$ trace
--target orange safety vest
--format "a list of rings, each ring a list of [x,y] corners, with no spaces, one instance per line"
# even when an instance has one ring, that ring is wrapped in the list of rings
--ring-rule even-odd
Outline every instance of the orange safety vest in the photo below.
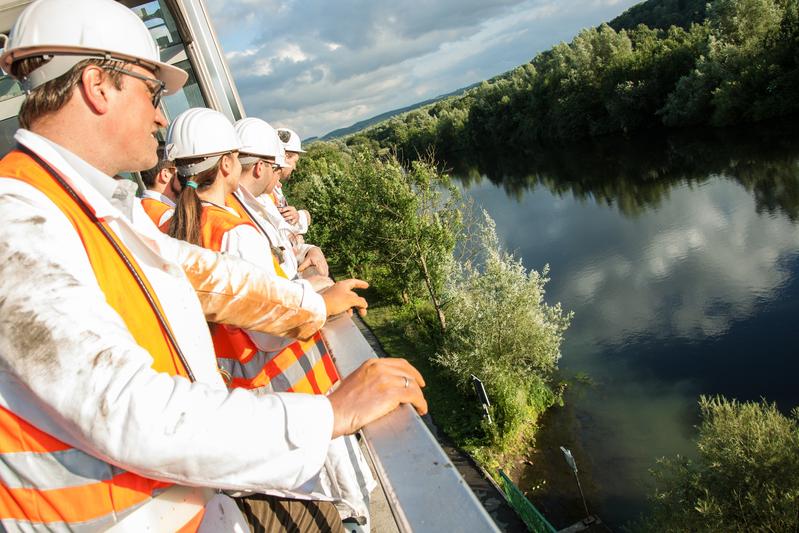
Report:
[[[69,445],[38,429],[7,408],[0,407],[0,461],[4,466],[0,471],[0,519],[6,528],[18,521],[18,529],[45,527],[49,530],[104,530],[172,485],[146,478],[105,462]],[[0,160],[0,176],[13,178],[33,186],[46,195],[64,214],[80,237],[98,283],[108,303],[120,315],[136,342],[153,356],[153,370],[189,378],[189,373],[167,332],[168,324],[162,325],[153,306],[163,315],[163,310],[145,276],[124,244],[108,229],[109,234],[143,282],[143,290],[118,253],[97,225],[48,170],[33,157],[17,149]],[[196,531],[204,515],[201,509],[180,531]],[[153,303],[148,302],[144,290],[152,296]],[[80,402],[80,391],[75,391],[76,401]]]
[[[168,233],[171,223],[171,215],[166,221],[161,222],[166,213],[174,208],[158,200],[150,198],[142,198],[141,203],[142,207],[153,222],[163,233]]]
[[[340,378],[320,332],[315,333],[308,341],[295,341],[278,351],[270,352],[260,350],[242,329],[215,323],[212,327],[212,337],[219,366],[229,375],[227,379],[229,387],[272,392],[299,392],[313,394],[325,394]],[[203,208],[201,233],[204,247],[221,252],[223,236],[229,231],[241,225],[257,227],[247,212],[234,196],[229,195],[225,203],[240,215],[235,215],[217,206],[207,206]]]

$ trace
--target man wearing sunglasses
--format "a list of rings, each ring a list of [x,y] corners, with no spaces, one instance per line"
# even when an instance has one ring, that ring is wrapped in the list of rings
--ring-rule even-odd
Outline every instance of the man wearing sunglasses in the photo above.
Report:
[[[281,177],[281,171],[286,165],[281,142],[275,130],[266,122],[260,119],[249,117],[238,121],[235,126],[241,140],[261,155],[244,154],[239,190],[235,196],[249,212],[258,218],[260,226],[264,229],[273,245],[278,249],[279,261],[283,271],[291,280],[300,275],[310,280],[317,290],[331,285],[328,266],[324,255],[319,247],[305,243],[295,245],[286,238],[286,234],[280,231],[284,220],[272,201],[264,202],[259,200],[273,193]]]
[[[155,134],[167,121],[156,105],[161,93],[174,93],[186,82],[186,73],[160,61],[158,48],[140,18],[114,0],[35,0],[21,13],[0,56],[0,65],[29,91],[19,115],[18,147],[0,161],[0,427],[0,522],[5,530],[104,531],[118,524],[126,531],[196,531],[201,520],[216,520],[214,530],[231,531],[244,525],[236,507],[212,489],[255,491],[296,488],[319,472],[331,439],[354,431],[404,402],[426,412],[421,375],[405,362],[380,360],[357,369],[329,397],[294,394],[255,396],[245,391],[228,392],[217,368],[206,320],[279,335],[306,338],[321,327],[327,315],[366,305],[350,288],[364,285],[355,279],[320,295],[251,267],[248,263],[176,241],[159,232],[135,199],[133,182],[111,178],[121,172],[148,169],[157,163]],[[327,529],[327,525],[297,514],[295,523],[309,524],[310,529]]]

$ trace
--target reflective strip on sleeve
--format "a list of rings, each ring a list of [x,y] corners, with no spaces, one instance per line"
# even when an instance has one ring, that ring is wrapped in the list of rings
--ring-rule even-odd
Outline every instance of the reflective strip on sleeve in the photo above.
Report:
[[[80,486],[49,490],[27,489],[23,488],[15,489],[0,485],[0,514],[4,519],[8,519],[47,523],[52,522],[85,522],[114,514],[113,509],[121,510],[130,508],[150,499],[154,485],[162,487],[170,485],[166,483],[158,483],[141,477],[129,472],[125,472],[113,478]]]
[[[21,452],[0,454],[0,480],[8,489],[23,489],[38,488],[42,490],[51,490],[79,486],[98,481],[105,481],[122,474],[124,470],[88,455],[76,448],[63,451],[48,453]]]

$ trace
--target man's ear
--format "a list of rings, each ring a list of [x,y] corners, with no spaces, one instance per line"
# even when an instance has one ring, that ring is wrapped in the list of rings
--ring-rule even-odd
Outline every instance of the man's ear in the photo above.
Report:
[[[253,167],[252,173],[254,178],[259,179],[263,177],[264,175],[264,169],[265,167],[263,163],[262,165],[262,161],[258,161]]]
[[[234,162],[234,155],[229,153],[222,156],[219,163],[219,168],[225,176],[229,175],[233,170],[235,165]]]
[[[109,109],[108,93],[110,80],[106,72],[101,67],[94,65],[84,67],[81,77],[82,94],[85,102],[96,114],[103,115],[107,113]]]
[[[156,178],[158,183],[165,185],[170,182],[172,178],[172,174],[170,170],[166,168],[159,170]]]

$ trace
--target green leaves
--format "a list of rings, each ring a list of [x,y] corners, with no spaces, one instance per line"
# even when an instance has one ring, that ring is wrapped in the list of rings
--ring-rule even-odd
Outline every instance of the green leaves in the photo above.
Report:
[[[298,203],[309,209],[315,219],[309,241],[321,246],[339,269],[370,281],[382,299],[397,303],[407,303],[420,298],[434,302],[439,295],[461,224],[460,196],[450,183],[449,177],[439,172],[431,162],[417,161],[405,169],[394,156],[378,157],[370,146],[360,145],[349,148],[342,145],[315,143],[303,159],[291,183],[291,193]]]
[[[548,266],[540,272],[526,270],[519,259],[501,249],[492,219],[485,213],[475,223],[471,206],[464,203],[448,176],[438,171],[431,160],[414,161],[405,167],[393,156],[376,156],[374,148],[362,143],[348,147],[340,144],[314,143],[302,160],[290,183],[289,197],[299,206],[309,209],[314,220],[308,241],[321,246],[335,269],[369,280],[380,301],[403,306],[412,335],[435,347],[435,361],[458,385],[460,394],[472,398],[470,375],[477,375],[484,381],[493,405],[494,427],[471,427],[466,433],[482,433],[500,447],[529,430],[544,410],[560,401],[560,391],[550,384],[560,356],[560,346],[572,316],[558,304],[549,306],[544,300]]]
[[[799,100],[794,96],[799,77],[799,26],[797,1],[789,0],[714,0],[705,11],[705,2],[673,0],[637,6],[613,23],[581,31],[570,43],[562,43],[535,57],[531,62],[487,81],[457,97],[449,98],[391,119],[347,140],[355,144],[365,137],[395,150],[405,160],[415,159],[432,151],[445,159],[454,154],[461,160],[465,151],[487,153],[493,150],[528,149],[535,143],[551,139],[567,140],[616,132],[626,133],[654,127],[677,127],[696,124],[718,126],[758,121],[799,112]],[[650,22],[655,30],[638,23]],[[669,28],[667,20],[679,24]]]
[[[741,532],[768,531],[793,531],[799,526],[799,411],[795,410],[791,416],[784,416],[775,405],[764,401],[742,403],[720,397],[702,397],[699,402],[702,419],[697,440],[698,458],[693,462],[681,457],[661,460],[653,473],[657,482],[657,489],[652,499],[653,512],[638,526],[649,531]]]
[[[449,371],[464,392],[470,390],[472,373],[482,379],[491,400],[498,434],[503,438],[511,438],[525,424],[536,420],[543,411],[559,401],[559,394],[549,385],[560,356],[560,346],[573,314],[563,312],[560,305],[547,305],[544,300],[548,266],[540,273],[533,270],[528,272],[519,259],[503,250],[498,241],[493,220],[484,211],[482,223],[478,225],[474,241],[474,260],[453,265],[453,270],[445,285],[444,293],[447,328],[441,348],[436,355],[436,361]]]

